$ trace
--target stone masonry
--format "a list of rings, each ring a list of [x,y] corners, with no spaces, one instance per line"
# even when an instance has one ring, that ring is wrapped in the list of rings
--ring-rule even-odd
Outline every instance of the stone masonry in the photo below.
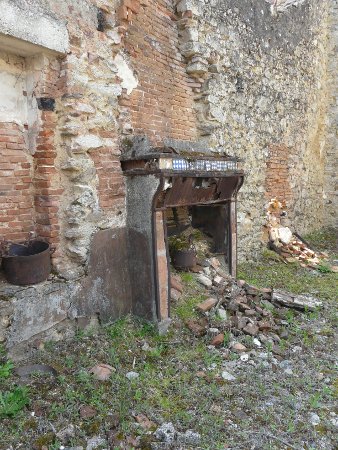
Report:
[[[286,202],[290,226],[300,234],[327,225],[335,225],[337,206],[337,0],[82,0],[0,0],[0,190],[0,241],[19,242],[31,237],[47,240],[55,250],[52,256],[53,273],[48,281],[32,287],[9,286],[0,276],[0,340],[18,357],[34,342],[49,338],[58,339],[73,333],[76,328],[107,322],[129,312],[138,313],[139,309],[131,304],[130,277],[136,275],[128,269],[131,259],[125,179],[120,164],[121,152],[135,136],[146,135],[154,146],[170,141],[195,142],[207,152],[224,152],[243,159],[246,181],[239,195],[238,240],[240,259],[256,258],[266,243],[264,233],[266,206],[272,197]],[[129,218],[138,229],[141,204],[135,191],[134,211]]]

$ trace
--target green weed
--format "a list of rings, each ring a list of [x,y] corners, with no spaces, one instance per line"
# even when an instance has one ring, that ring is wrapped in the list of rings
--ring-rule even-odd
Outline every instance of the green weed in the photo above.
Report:
[[[0,365],[0,379],[3,378],[9,378],[11,374],[14,367],[13,363],[10,361],[5,362],[7,363],[1,364]]]
[[[0,392],[0,418],[11,417],[15,417],[19,411],[21,411],[25,406],[29,404],[28,389],[25,387],[16,387],[11,391],[7,391],[3,393]]]

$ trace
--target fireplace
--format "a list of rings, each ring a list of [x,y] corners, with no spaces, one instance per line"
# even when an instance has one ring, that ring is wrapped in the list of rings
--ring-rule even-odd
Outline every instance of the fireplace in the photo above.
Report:
[[[139,137],[129,142],[121,160],[123,172],[126,177],[127,199],[128,253],[129,258],[132,302],[134,314],[160,323],[170,317],[170,259],[168,245],[168,236],[178,233],[190,224],[194,227],[205,230],[213,238],[213,251],[218,254],[223,254],[226,265],[230,274],[236,277],[237,243],[236,216],[236,206],[237,194],[244,181],[244,172],[238,168],[239,161],[235,158],[206,152],[202,147],[195,144],[169,141],[162,148],[152,148],[146,138]]]

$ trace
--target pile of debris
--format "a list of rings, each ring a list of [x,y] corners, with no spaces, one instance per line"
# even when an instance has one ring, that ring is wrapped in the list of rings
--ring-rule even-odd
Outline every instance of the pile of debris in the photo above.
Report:
[[[187,320],[185,325],[197,336],[202,336],[208,334],[210,338],[210,344],[218,348],[224,344],[226,335],[230,334],[234,339],[229,344],[236,352],[246,351],[245,347],[238,342],[237,336],[249,336],[256,340],[258,346],[269,341],[273,344],[273,351],[278,354],[278,344],[285,334],[285,325],[287,325],[287,308],[306,311],[313,311],[322,306],[321,302],[315,298],[308,295],[295,295],[285,292],[268,288],[259,288],[249,285],[243,280],[236,280],[226,273],[218,258],[213,257],[202,262],[206,267],[200,267],[200,273],[196,275],[196,280],[205,287],[210,296],[195,307],[201,314],[201,318]],[[171,294],[173,300],[179,301],[183,294],[183,288],[179,275],[171,275]]]
[[[268,204],[267,215],[267,225],[269,236],[269,245],[271,249],[275,251],[289,263],[299,261],[302,267],[318,268],[321,264],[323,259],[328,259],[327,254],[316,252],[310,249],[308,244],[300,238],[300,236],[292,232],[288,226],[285,226],[288,222],[285,202],[281,202],[276,199],[272,199]]]

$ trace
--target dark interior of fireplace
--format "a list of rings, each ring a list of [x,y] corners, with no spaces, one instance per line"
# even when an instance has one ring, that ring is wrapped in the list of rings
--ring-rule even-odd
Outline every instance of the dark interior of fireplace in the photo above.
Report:
[[[166,214],[167,234],[169,242],[169,251],[170,249],[170,242],[173,236],[185,236],[190,238],[193,246],[196,250],[198,261],[214,256],[224,256],[223,262],[226,268],[228,265],[228,258],[229,254],[228,249],[229,245],[228,228],[228,209],[226,205],[200,205],[196,206],[190,206],[170,208],[166,208]]]

